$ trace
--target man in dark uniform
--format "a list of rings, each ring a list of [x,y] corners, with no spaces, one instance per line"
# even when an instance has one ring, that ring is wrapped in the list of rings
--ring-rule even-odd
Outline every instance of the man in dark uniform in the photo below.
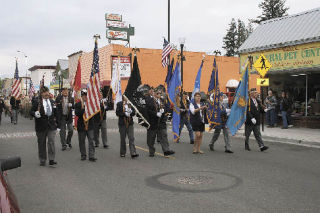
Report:
[[[71,148],[72,148],[71,141],[73,133],[73,116],[72,112],[74,107],[74,99],[70,96],[69,91],[67,88],[63,88],[61,94],[56,98],[57,110],[57,116],[58,126],[60,129],[60,138],[62,147],[62,151],[66,150],[67,146],[67,145]],[[66,136],[66,128],[68,130],[67,139]]]
[[[100,141],[99,143],[100,132],[101,130],[101,136],[104,149],[109,147],[107,143],[107,125],[106,121],[107,115],[107,106],[108,102],[107,98],[103,98],[100,102],[100,112],[95,115],[94,118],[95,124],[94,133],[94,137],[95,147],[99,147]],[[102,91],[101,93],[101,97],[103,97]]]
[[[75,115],[78,116],[77,127],[78,133],[79,147],[81,155],[81,159],[82,161],[86,160],[87,155],[86,152],[85,139],[88,138],[89,156],[89,161],[95,162],[98,159],[93,155],[95,155],[94,138],[94,117],[90,118],[87,122],[83,120],[83,115],[85,112],[85,105],[87,101],[87,91],[82,89],[81,94],[81,101],[75,104]]]
[[[10,101],[11,109],[12,123],[14,123],[16,125],[18,121],[18,115],[20,107],[21,101],[21,99],[22,95],[20,95],[17,99],[13,96],[12,95]]]
[[[56,107],[54,101],[49,98],[49,90],[47,87],[43,87],[40,92],[41,96],[40,100],[35,100],[30,111],[31,116],[35,117],[35,127],[36,133],[38,140],[38,151],[40,163],[40,166],[45,166],[47,158],[47,150],[46,146],[48,145],[48,151],[49,165],[54,165],[58,163],[55,161],[55,138],[57,125],[56,120]]]
[[[180,102],[180,120],[179,137],[180,137],[182,129],[184,129],[183,128],[185,124],[189,133],[190,140],[190,144],[194,144],[194,136],[192,128],[190,121],[190,117],[189,110],[190,102],[188,99],[188,93],[184,91],[183,94],[182,100]],[[179,140],[176,142],[179,143]]]
[[[136,153],[136,150],[134,142],[134,124],[132,116],[134,116],[135,112],[134,108],[130,107],[125,96],[122,97],[123,101],[118,102],[117,104],[116,111],[116,115],[119,117],[118,124],[120,136],[120,155],[121,157],[125,157],[126,151],[126,136],[128,136],[130,153],[132,158],[136,158],[140,155]]]
[[[261,152],[266,150],[270,147],[264,145],[264,144],[261,137],[260,126],[260,113],[263,113],[264,111],[259,100],[257,99],[258,93],[255,88],[251,88],[253,89],[250,89],[250,95],[249,104],[247,108],[247,116],[245,124],[245,148],[247,151],[251,151],[250,147],[249,146],[249,138],[251,134],[252,130],[253,132],[255,137],[261,151]]]
[[[174,154],[175,152],[169,149],[169,145],[167,135],[166,120],[167,122],[166,110],[164,109],[164,105],[161,101],[160,96],[161,98],[161,91],[160,89],[155,91],[154,96],[155,97],[147,96],[146,97],[146,106],[150,122],[150,127],[147,131],[147,144],[149,148],[149,155],[150,157],[154,157],[155,150],[154,145],[157,133],[161,144],[164,155],[167,156]]]
[[[1,95],[0,100],[0,124],[1,126],[2,114],[2,113],[5,108],[5,104],[3,99]]]

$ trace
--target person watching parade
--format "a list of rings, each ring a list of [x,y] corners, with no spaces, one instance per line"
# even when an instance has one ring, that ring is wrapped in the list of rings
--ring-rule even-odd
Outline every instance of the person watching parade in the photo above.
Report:
[[[62,147],[62,151],[66,150],[68,144],[69,148],[72,148],[71,141],[73,133],[73,114],[72,114],[74,107],[74,100],[69,93],[69,90],[66,88],[62,88],[61,94],[58,95],[56,99],[57,111],[57,118],[58,126],[60,129],[60,139]],[[66,137],[66,130],[68,131],[67,138]]]
[[[46,146],[48,146],[48,151],[49,165],[53,166],[57,164],[55,160],[55,138],[57,126],[56,120],[57,122],[56,115],[57,117],[56,107],[54,101],[50,98],[49,93],[49,89],[45,86],[40,89],[40,97],[33,102],[32,107],[29,114],[35,118],[35,129],[37,137],[38,143],[38,153],[40,162],[40,166],[45,166],[47,158],[47,150]]]
[[[92,118],[85,122],[83,116],[85,112],[85,107],[87,100],[87,89],[86,91],[85,89],[81,91],[81,101],[75,104],[75,115],[78,116],[77,126],[78,134],[79,147],[82,161],[86,160],[87,156],[86,148],[85,139],[88,138],[88,147],[89,151],[88,153],[89,157],[89,161],[95,162],[98,158],[95,158],[94,135],[94,119]]]
[[[120,136],[120,157],[125,157],[126,153],[126,137],[128,137],[130,154],[132,158],[136,158],[140,155],[136,153],[136,150],[134,142],[134,126],[133,117],[135,114],[135,109],[129,104],[128,103],[128,99],[124,96],[122,96],[122,101],[118,102],[116,108],[116,114],[118,117],[118,124]]]
[[[1,95],[0,98],[0,126],[1,124],[3,110],[5,109],[5,104],[3,99]]]
[[[221,124],[214,127],[215,130],[209,145],[210,150],[213,151],[214,151],[214,145],[215,143],[218,139],[222,129],[223,131],[224,138],[225,144],[225,152],[228,153],[234,153],[231,150],[230,140],[228,130],[226,126],[226,123],[229,115],[231,111],[231,109],[227,108],[223,102],[223,93],[221,92],[219,97],[220,101],[219,103],[220,105],[221,115],[220,113],[221,120]]]
[[[267,110],[266,108],[265,111],[262,107],[261,102],[257,99],[258,93],[255,87],[250,89],[250,94],[249,105],[247,108],[247,116],[245,124],[245,150],[250,151],[251,151],[250,147],[249,146],[249,138],[251,134],[252,130],[253,132],[256,140],[259,146],[261,152],[262,152],[268,149],[269,147],[264,145],[263,141],[262,140],[260,129],[260,113],[266,112]]]
[[[203,133],[205,130],[206,116],[206,112],[207,106],[202,102],[201,101],[201,94],[197,91],[194,95],[194,102],[190,104],[190,110],[191,114],[190,115],[190,119],[193,131],[195,132],[195,139],[193,149],[193,154],[204,154],[204,152],[200,149],[202,142]]]

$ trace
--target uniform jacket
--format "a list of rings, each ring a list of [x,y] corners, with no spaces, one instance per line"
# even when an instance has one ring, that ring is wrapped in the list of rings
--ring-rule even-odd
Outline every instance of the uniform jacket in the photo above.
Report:
[[[180,104],[180,117],[183,118],[189,118],[189,116],[190,116],[188,111],[186,111],[183,110],[190,110],[189,109],[190,105],[190,101],[188,100],[186,100],[186,104],[185,105],[181,99]],[[181,112],[183,111],[184,111],[185,112]]]
[[[3,99],[0,99],[0,113],[2,113],[5,108],[5,104]]]
[[[135,114],[135,109],[133,108],[131,108],[132,112],[130,115],[130,118],[126,116],[124,111],[123,110],[123,101],[121,101],[117,103],[116,110],[116,114],[119,118],[118,121],[118,125],[121,126],[125,126],[125,122],[127,118],[129,122],[129,125],[133,125],[134,124],[132,116],[133,117]]]
[[[31,108],[30,113],[31,116],[35,117],[35,128],[36,132],[41,132],[49,130],[56,130],[57,126],[57,121],[56,117],[57,113],[54,101],[50,99],[51,106],[52,110],[52,114],[49,118],[46,114],[45,116],[45,111],[42,103],[42,99],[40,99],[40,111],[38,105],[39,105],[39,101],[37,100],[34,101]],[[37,111],[39,110],[41,116],[40,118],[36,118],[35,116],[35,112]]]
[[[10,99],[10,104],[13,110],[18,110],[21,103],[21,100],[17,100],[12,96]]]
[[[85,114],[85,110],[86,109],[82,108],[82,103],[81,101],[75,104],[75,115],[78,116],[77,126],[77,130],[80,131],[86,131],[85,128],[85,127],[83,116],[84,112]],[[94,125],[94,119],[93,116],[90,120],[89,118],[88,126],[88,130],[93,130],[95,126]]]
[[[64,96],[60,95],[56,98],[57,112],[57,116],[58,126],[60,126],[61,118],[62,120],[63,110],[63,97]],[[74,108],[74,99],[72,97],[68,97],[68,103],[71,103],[72,105],[70,108],[68,105],[68,113],[66,119],[67,123],[69,124],[73,122],[73,118],[72,111]]]
[[[165,111],[160,118],[157,115],[160,109],[160,107],[155,98],[151,97],[152,96],[147,96],[146,99],[146,107],[149,119],[150,128],[148,129],[153,130],[155,130],[159,128],[161,129],[166,128],[166,123],[167,119],[166,110],[167,112],[166,108]]]
[[[256,99],[257,103],[258,103],[258,107],[256,107],[252,99],[250,97],[250,110],[248,106],[247,109],[247,113],[246,124],[249,125],[253,125],[253,124],[251,120],[253,118],[257,119],[256,120],[256,125],[260,125],[260,113],[264,113],[264,111],[263,109],[260,101]]]

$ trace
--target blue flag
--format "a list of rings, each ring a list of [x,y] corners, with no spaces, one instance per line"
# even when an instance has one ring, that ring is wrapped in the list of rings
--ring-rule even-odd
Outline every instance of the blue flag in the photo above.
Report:
[[[194,100],[194,95],[196,92],[200,92],[200,84],[202,69],[204,61],[203,59],[202,61],[199,69],[195,80],[194,87],[191,98],[192,103]]]
[[[165,81],[165,85],[167,89],[170,83],[171,77],[172,79],[173,71],[172,73],[174,63],[174,59],[172,59],[170,66],[169,64],[167,75]]]
[[[218,69],[216,63],[216,59],[214,59],[214,61],[213,68],[209,85],[208,90],[208,94],[209,98],[208,102],[209,102],[207,117],[208,118],[209,126],[211,129],[217,126],[221,125],[221,117],[220,98],[220,91],[218,77]]]
[[[180,68],[180,64],[177,62],[171,79],[168,87],[168,91],[169,99],[171,103],[173,106],[172,125],[172,130],[174,137],[174,142],[176,142],[179,138],[180,115],[180,97],[181,79]]]
[[[232,135],[235,135],[239,128],[242,126],[246,119],[246,115],[249,95],[248,94],[248,89],[249,85],[248,84],[249,76],[248,66],[240,82],[237,90],[235,96],[234,102],[231,109],[231,113],[228,119],[226,124],[228,128],[229,128]]]

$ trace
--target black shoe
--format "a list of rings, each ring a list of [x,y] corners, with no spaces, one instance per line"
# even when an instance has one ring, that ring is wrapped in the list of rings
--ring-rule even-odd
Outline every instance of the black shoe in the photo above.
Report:
[[[125,157],[125,154],[121,154],[120,157],[123,157],[121,158]]]
[[[69,148],[73,148],[72,147],[71,143],[68,143]]]
[[[133,158],[139,157],[139,154],[135,154],[130,157]]]
[[[194,144],[194,140],[192,140],[191,139],[190,144]]]
[[[40,166],[45,166],[46,164],[46,162],[40,162]]]
[[[56,165],[58,163],[56,161],[52,160],[50,160],[49,163],[49,165]]]
[[[248,144],[245,144],[245,150],[250,151],[251,151],[251,150]]]
[[[149,154],[149,157],[154,157],[154,154]]]
[[[99,147],[99,144],[96,144],[95,147]]]
[[[261,153],[262,152],[268,149],[270,147],[266,146],[264,146],[260,148]]]
[[[225,153],[233,153],[233,151],[229,150],[225,150]]]
[[[96,162],[97,160],[97,158],[93,157],[88,159],[90,160],[88,161]]]
[[[170,150],[166,152],[164,152],[164,156],[167,156],[175,154],[175,152],[171,150]]]
[[[103,148],[108,149],[109,147],[109,145],[103,145]]]
[[[65,151],[66,150],[66,146],[64,146],[63,148],[62,146],[62,151]]]
[[[209,144],[209,147],[211,151],[214,151],[214,148],[212,144]]]
[[[81,161],[85,161],[86,160],[86,156],[82,156],[81,159]]]
[[[280,129],[288,129],[288,127],[283,127]]]

